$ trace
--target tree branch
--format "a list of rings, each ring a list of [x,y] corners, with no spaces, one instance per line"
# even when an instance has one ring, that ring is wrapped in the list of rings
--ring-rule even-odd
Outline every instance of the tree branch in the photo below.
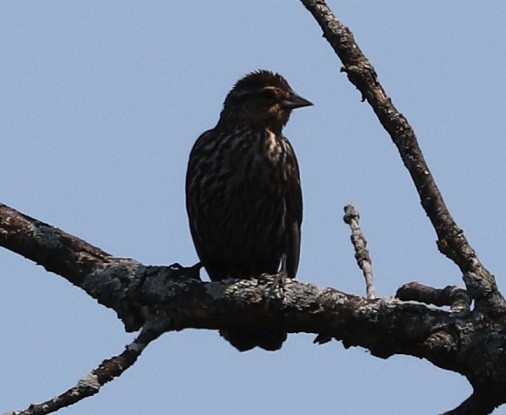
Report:
[[[492,384],[489,390],[483,390],[475,391],[472,395],[456,408],[441,415],[486,415],[491,413],[494,409],[498,407],[503,400],[500,396],[501,392],[498,393],[497,389]]]
[[[404,164],[408,170],[419,194],[422,206],[430,219],[438,237],[438,249],[454,262],[462,271],[467,289],[479,306],[487,310],[506,311],[506,302],[498,290],[494,276],[483,266],[461,230],[454,221],[432,176],[417,141],[415,133],[405,117],[397,110],[379,82],[375,69],[361,51],[350,30],[339,22],[324,0],[300,0],[312,14],[322,29],[324,35],[344,65],[342,71],[347,74],[350,81],[362,93],[362,99],[367,101],[396,146]]]
[[[365,237],[363,234],[359,224],[360,216],[353,205],[349,204],[344,207],[345,214],[343,219],[345,223],[349,225],[352,232],[351,236],[351,240],[355,250],[355,258],[359,267],[362,271],[366,284],[367,299],[376,299],[376,290],[374,278],[372,271],[372,263],[367,246],[367,242]]]
[[[368,349],[376,357],[387,358],[394,354],[404,354],[426,359],[439,367],[457,372],[467,377],[473,385],[496,384],[506,392],[506,356],[501,352],[506,346],[506,329],[502,315],[490,315],[485,320],[480,312],[451,313],[431,308],[421,304],[389,298],[371,300],[343,293],[331,288],[322,288],[292,280],[285,281],[282,294],[279,290],[271,290],[276,278],[269,276],[248,280],[230,280],[206,283],[195,278],[195,268],[145,266],[132,259],[114,257],[65,232],[22,214],[4,205],[0,205],[0,245],[20,253],[49,269],[57,269],[66,278],[83,289],[102,304],[116,311],[128,330],[135,330],[158,321],[165,322],[162,332],[188,328],[215,329],[237,327],[279,329],[292,333],[306,332],[342,341],[345,347],[360,346]],[[100,381],[100,386],[122,372],[113,370]],[[110,363],[124,358],[133,363],[137,355],[120,355]],[[90,258],[94,259],[69,265],[74,258]],[[100,367],[92,374],[96,375],[104,368]],[[59,261],[65,265],[58,266],[54,262]]]
[[[30,259],[39,265],[43,265],[46,270],[65,277],[69,281],[74,284],[80,286],[87,275],[98,268],[105,265],[112,256],[96,247],[82,240],[53,227],[14,210],[0,203],[0,244],[10,250]]]
[[[396,297],[404,301],[418,301],[427,304],[433,304],[440,307],[443,306],[450,306],[452,311],[455,312],[470,311],[471,300],[467,292],[461,288],[454,286],[448,286],[443,289],[438,289],[421,284],[417,282],[411,282],[404,285],[397,290]]]
[[[284,282],[282,295],[272,288],[275,281],[270,275],[258,279],[204,283],[196,278],[196,268],[145,266],[132,259],[114,257],[80,239],[0,204],[0,245],[32,260],[80,287],[102,304],[116,312],[128,331],[142,329],[140,336],[121,354],[106,361],[80,381],[78,385],[51,401],[30,407],[25,413],[34,414],[55,402],[55,410],[98,392],[99,388],[132,365],[145,347],[163,332],[191,328],[219,329],[239,326],[285,330],[291,333],[305,332],[342,341],[345,347],[360,346],[367,348],[375,356],[386,358],[394,354],[404,354],[427,359],[435,365],[465,375],[474,387],[474,394],[448,415],[486,414],[506,401],[506,326],[504,318],[506,302],[498,290],[494,277],[483,265],[450,214],[420,150],[413,130],[403,115],[397,111],[380,84],[374,68],[361,52],[350,31],[337,20],[323,0],[301,0],[322,27],[325,36],[343,63],[343,70],[370,105],[395,144],[419,194],[421,202],[437,234],[439,250],[456,264],[462,272],[467,289],[477,306],[472,312],[463,293],[452,289],[441,290],[406,287],[400,291],[402,297],[432,303],[465,304],[461,312],[447,312],[416,303],[390,298],[371,300],[292,280]]]
[[[102,386],[119,376],[134,364],[140,355],[150,343],[170,328],[166,325],[168,320],[151,321],[144,326],[140,334],[133,342],[126,346],[124,352],[118,355],[104,361],[95,369],[79,380],[76,386],[70,389],[58,396],[39,404],[32,404],[25,410],[12,412],[4,415],[45,415],[74,404],[86,398],[97,394]]]

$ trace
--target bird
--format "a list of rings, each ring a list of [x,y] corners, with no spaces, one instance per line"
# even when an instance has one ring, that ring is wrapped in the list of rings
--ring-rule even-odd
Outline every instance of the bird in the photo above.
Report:
[[[313,105],[310,101],[295,93],[282,75],[266,70],[258,70],[250,73],[237,81],[226,97],[216,126],[200,135],[190,152],[185,187],[187,212],[191,234],[199,259],[212,281],[219,281],[229,278],[250,279],[259,277],[263,274],[274,274],[295,278],[299,262],[303,203],[298,162],[292,146],[282,131],[294,109]],[[268,351],[279,350],[287,337],[287,333],[279,330],[235,327],[220,330],[220,334],[240,351],[247,351],[257,346]]]

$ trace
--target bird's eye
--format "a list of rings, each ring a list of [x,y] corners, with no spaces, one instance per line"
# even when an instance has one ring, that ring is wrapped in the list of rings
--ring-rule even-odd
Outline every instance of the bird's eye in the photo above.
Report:
[[[279,96],[275,88],[271,87],[263,87],[265,88],[258,89],[252,90],[254,89],[246,90],[234,91],[229,95],[228,100],[230,104],[234,103],[237,104],[241,102],[246,102],[250,100],[255,100],[262,99],[268,102],[269,104],[279,100]]]
[[[273,88],[269,87],[262,89],[262,96],[268,100],[271,101],[276,100],[278,96],[277,96],[276,92]]]

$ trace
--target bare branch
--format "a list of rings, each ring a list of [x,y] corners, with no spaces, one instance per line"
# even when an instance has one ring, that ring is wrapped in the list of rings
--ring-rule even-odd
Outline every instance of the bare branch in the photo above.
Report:
[[[81,276],[70,280],[104,305],[116,311],[128,330],[137,330],[150,320],[167,318],[176,329],[193,328],[216,329],[241,325],[249,325],[253,327],[278,328],[291,332],[325,333],[332,337],[342,340],[346,346],[361,345],[368,348],[375,355],[385,357],[395,353],[413,354],[419,357],[424,357],[423,345],[432,328],[423,317],[427,313],[432,316],[431,321],[441,321],[442,326],[447,324],[448,313],[413,304],[406,304],[394,299],[370,300],[342,293],[330,288],[320,288],[293,280],[286,281],[283,286],[283,296],[269,296],[274,278],[264,277],[258,280],[229,280],[221,282],[204,283],[190,276],[195,274],[193,268],[145,266],[134,260],[103,255],[99,249],[54,227],[31,218],[5,206],[0,206],[0,244],[9,247],[15,241],[15,247],[30,259],[36,260],[47,269],[51,266],[69,274]],[[65,264],[76,258],[81,258],[92,250],[94,262],[88,261],[76,262],[75,267],[55,267],[51,253],[57,252],[59,260]],[[400,347],[391,332],[398,332],[401,338],[409,332],[409,340],[405,339]],[[388,318],[378,319],[379,315],[392,315]],[[32,249],[19,249],[29,245]]]
[[[343,219],[345,223],[349,225],[352,232],[351,237],[351,241],[355,250],[355,258],[360,269],[361,269],[365,279],[366,285],[367,299],[376,299],[376,290],[375,283],[372,271],[372,261],[370,257],[365,236],[363,234],[359,224],[360,216],[352,204],[347,204],[344,209],[345,214]]]
[[[133,342],[126,346],[125,351],[118,355],[104,361],[95,369],[79,380],[76,386],[70,389],[58,396],[39,404],[31,404],[26,410],[16,411],[4,415],[45,415],[74,404],[86,398],[97,394],[102,386],[111,381],[122,374],[135,363],[137,359],[149,344],[149,343],[171,328],[165,323],[169,320],[151,321],[144,326],[140,334]]]
[[[452,311],[455,312],[469,311],[470,309],[471,299],[464,289],[454,286],[448,286],[443,289],[438,289],[415,282],[410,282],[399,288],[396,294],[396,298],[405,301],[418,301],[427,304],[433,304],[437,306],[450,306]]]
[[[506,357],[500,352],[506,343],[506,332],[501,314],[490,315],[485,319],[477,312],[457,315],[418,304],[388,298],[372,300],[346,294],[330,288],[322,288],[292,280],[284,282],[282,296],[277,289],[274,296],[270,294],[275,278],[271,276],[250,280],[228,280],[220,282],[203,283],[196,278],[195,268],[145,266],[134,260],[103,255],[100,250],[73,236],[2,205],[0,209],[0,245],[13,245],[29,257],[35,258],[46,268],[53,267],[80,277],[71,280],[104,305],[116,311],[128,330],[136,330],[151,321],[167,321],[166,330],[179,330],[187,328],[217,329],[244,326],[255,328],[281,329],[290,333],[306,332],[340,340],[345,347],[360,346],[367,348],[373,355],[384,358],[397,354],[405,354],[427,359],[437,366],[463,374],[475,385],[489,383],[493,380],[506,379]],[[65,265],[73,258],[84,258],[91,251],[95,252],[94,261],[77,262],[74,266],[56,266],[50,252],[58,252],[60,261]],[[483,338],[494,340],[483,344]],[[49,245],[46,235],[51,235]],[[33,249],[20,249],[27,246]]]
[[[81,285],[85,276],[106,264],[111,255],[90,244],[63,231],[14,210],[0,203],[0,245],[29,259],[44,267],[48,271],[53,272],[64,277],[73,284]]]
[[[324,0],[301,0],[305,7],[310,11],[321,27],[324,35],[344,65],[342,71],[346,72],[349,79],[362,94],[362,99],[368,102],[396,146],[419,194],[421,202],[438,236],[438,248],[461,269],[468,291],[481,308],[506,311],[506,303],[497,288],[494,276],[481,264],[475,252],[450,214],[419,147],[415,134],[405,117],[397,110],[379,82],[374,68],[361,51],[350,30],[338,21]]]

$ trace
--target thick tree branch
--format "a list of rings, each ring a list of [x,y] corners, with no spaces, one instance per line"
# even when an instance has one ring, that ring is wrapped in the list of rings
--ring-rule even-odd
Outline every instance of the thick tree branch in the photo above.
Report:
[[[414,131],[404,116],[397,110],[379,82],[374,68],[362,52],[349,29],[339,22],[324,0],[300,0],[312,14],[322,29],[324,35],[344,65],[342,71],[346,72],[349,79],[362,94],[362,98],[368,102],[396,146],[419,194],[421,202],[438,236],[438,246],[441,252],[453,261],[462,271],[467,289],[477,302],[477,306],[496,311],[506,311],[506,303],[497,288],[494,276],[483,266],[461,230],[454,221],[432,176],[417,141]]]
[[[194,268],[145,266],[131,259],[113,257],[71,235],[20,213],[4,205],[0,205],[0,245],[20,253],[49,269],[57,269],[66,278],[103,304],[116,311],[128,330],[136,330],[157,321],[166,322],[163,331],[179,330],[189,328],[217,329],[236,326],[281,329],[291,333],[306,332],[340,340],[345,347],[360,346],[367,348],[375,356],[386,358],[394,354],[404,354],[427,359],[437,366],[463,374],[475,386],[494,384],[506,400],[506,356],[501,352],[506,346],[506,327],[501,314],[484,317],[479,311],[453,313],[431,308],[421,304],[389,298],[371,300],[343,293],[330,288],[322,288],[292,280],[283,283],[283,292],[272,288],[275,278],[268,276],[252,280],[233,280],[205,283],[196,278]],[[120,356],[112,359],[110,373],[106,371],[100,381],[100,386],[122,372],[115,365],[124,358],[132,364],[137,355]],[[55,260],[67,265],[73,258],[89,258],[91,254],[93,261],[76,262],[74,266],[66,265],[56,266]],[[92,374],[97,375],[105,368],[101,366]]]
[[[80,286],[85,276],[92,271],[105,264],[111,255],[84,241],[46,224],[29,217],[0,203],[0,240],[1,245],[43,266],[46,270],[62,276],[74,284]]]

